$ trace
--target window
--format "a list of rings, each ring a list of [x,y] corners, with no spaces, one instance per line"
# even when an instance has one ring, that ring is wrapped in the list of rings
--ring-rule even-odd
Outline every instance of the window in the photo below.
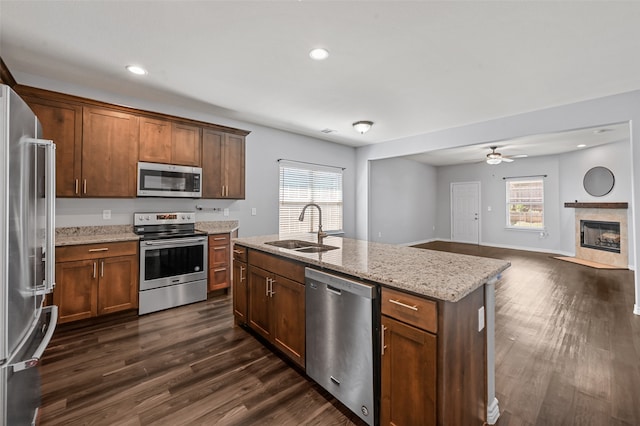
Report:
[[[303,163],[291,162],[280,159],[279,230],[280,234],[317,232],[319,220],[318,209],[311,207],[306,210],[304,222],[297,220],[304,206],[309,203],[316,203],[322,208],[322,223],[324,231],[342,231],[343,221],[343,202],[342,169],[333,167],[310,165]]]
[[[506,179],[506,186],[507,227],[511,228],[528,229],[544,229],[544,186],[542,178],[528,179]]]

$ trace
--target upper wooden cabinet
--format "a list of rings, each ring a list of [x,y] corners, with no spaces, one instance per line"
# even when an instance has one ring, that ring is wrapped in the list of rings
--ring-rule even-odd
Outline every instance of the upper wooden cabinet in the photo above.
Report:
[[[203,198],[245,199],[245,136],[221,132],[206,128],[203,129],[202,148],[203,190]]]
[[[93,100],[25,86],[16,85],[15,90],[35,112],[42,125],[44,138],[53,140],[57,146],[56,175],[56,196],[61,197],[136,197],[137,161],[203,167],[203,198],[245,199],[245,136],[250,132],[194,120],[119,106]],[[203,131],[207,136],[207,145],[203,144]]]
[[[83,112],[82,176],[82,195],[90,197],[136,197],[136,174],[138,142],[138,116],[102,108],[84,107]]]
[[[43,132],[42,138],[53,140],[56,145],[56,196],[61,197],[74,197],[80,195],[81,164],[82,150],[82,105],[32,97],[24,97],[26,101],[39,119],[41,123]]]
[[[201,163],[201,127],[146,117],[140,117],[139,122],[139,161],[191,166],[200,167]]]

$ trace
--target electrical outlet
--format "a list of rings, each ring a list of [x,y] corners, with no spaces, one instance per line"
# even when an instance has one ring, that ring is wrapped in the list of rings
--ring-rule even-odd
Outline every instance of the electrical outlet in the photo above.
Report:
[[[478,332],[482,331],[484,329],[485,325],[485,309],[483,305],[478,311]]]
[[[252,216],[256,216],[257,214],[257,210],[255,207],[251,209],[251,214]]]
[[[488,206],[487,209],[487,211],[491,212],[492,211],[492,207],[490,206]]]
[[[111,218],[111,210],[103,210],[102,214],[103,218],[103,220],[110,220]]]
[[[228,208],[224,208],[223,214],[226,218],[227,217],[229,216],[229,210]]]
[[[382,233],[380,231],[378,234],[378,238],[381,238],[382,237]]]

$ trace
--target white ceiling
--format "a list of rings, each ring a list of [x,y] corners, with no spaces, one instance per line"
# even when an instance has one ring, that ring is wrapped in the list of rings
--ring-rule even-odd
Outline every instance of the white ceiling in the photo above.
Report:
[[[361,146],[640,88],[640,2],[595,2],[534,2],[336,1],[14,1],[0,0],[0,55],[21,84],[20,76],[36,75],[101,90],[163,101],[207,105],[213,114],[256,123],[353,146]],[[320,46],[329,49],[331,57],[318,63],[308,58],[309,49]],[[376,122],[370,132],[361,136],[350,127],[357,119]],[[128,74],[123,66],[133,63],[144,65],[150,73],[142,78]],[[337,131],[328,135],[320,131],[326,128]]]

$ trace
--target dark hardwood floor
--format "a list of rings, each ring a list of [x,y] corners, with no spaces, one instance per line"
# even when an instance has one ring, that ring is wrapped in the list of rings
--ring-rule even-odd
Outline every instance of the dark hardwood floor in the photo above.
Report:
[[[633,270],[600,270],[554,259],[549,254],[493,248],[475,245],[435,242],[420,247],[509,260],[512,265],[496,285],[496,392],[501,412],[498,426],[531,425],[640,425],[640,316],[633,315],[634,295]]]
[[[221,295],[208,301],[139,317],[133,313],[117,314],[95,321],[87,321],[59,326],[41,364],[43,399],[41,410],[41,425],[300,425],[361,425],[360,421],[319,387],[241,328],[233,326],[230,296]],[[529,425],[640,425],[640,318],[632,313],[634,299],[633,272],[620,270],[598,270],[554,259],[545,254],[450,243],[431,243],[424,246],[433,249],[508,259],[512,264],[496,287],[496,389],[501,411],[498,426]]]

